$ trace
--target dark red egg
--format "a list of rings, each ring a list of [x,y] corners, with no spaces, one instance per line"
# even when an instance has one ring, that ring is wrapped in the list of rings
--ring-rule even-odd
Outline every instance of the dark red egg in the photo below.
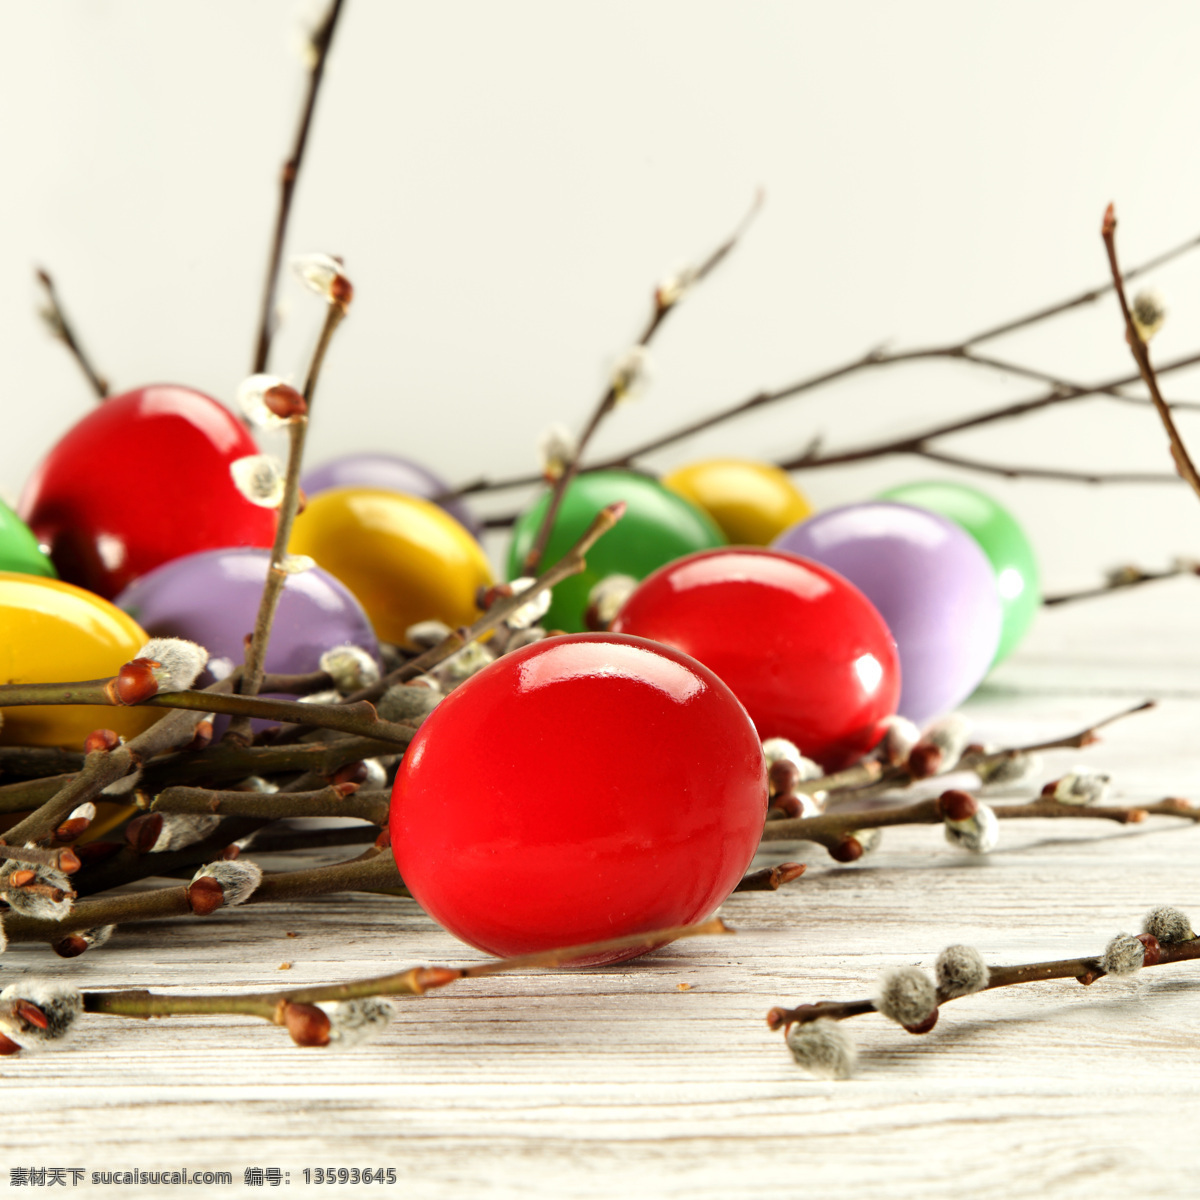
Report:
[[[828,770],[841,769],[870,751],[883,735],[885,719],[895,712],[900,690],[899,660],[894,640],[879,613],[859,590],[831,569],[798,556],[767,549],[740,547],[699,552],[664,566],[644,580],[618,613],[612,630],[669,644],[705,664],[726,682],[746,708],[762,738],[785,737]]]
[[[142,574],[167,561],[203,550],[237,546],[269,547],[275,539],[276,511],[250,503],[237,488],[230,473],[230,463],[259,451],[249,433],[229,411],[211,397],[179,385],[153,385],[107,399],[71,428],[49,453],[28,482],[19,504],[19,514],[47,550],[61,578],[111,599]]]

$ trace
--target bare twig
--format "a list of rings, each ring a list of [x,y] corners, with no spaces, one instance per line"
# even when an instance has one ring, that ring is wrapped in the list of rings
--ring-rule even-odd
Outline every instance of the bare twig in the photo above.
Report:
[[[1180,559],[1169,569],[1157,572],[1145,570],[1132,564],[1110,572],[1107,580],[1103,585],[1071,592],[1059,593],[1043,597],[1043,605],[1054,606],[1107,595],[1146,584],[1185,575],[1200,575],[1200,564],[1193,560]]]
[[[1155,371],[1151,363],[1148,347],[1134,321],[1126,296],[1115,245],[1116,220],[1114,207],[1111,203],[1106,210],[1102,223],[1102,234],[1112,274],[1113,284],[1125,323],[1127,342],[1169,439],[1173,461],[1179,474],[1200,498],[1200,475],[1188,452],[1176,425],[1169,406],[1162,397]]]
[[[293,525],[299,503],[301,470],[308,424],[308,419],[325,355],[334,333],[346,314],[349,305],[332,294],[328,300],[324,324],[308,370],[303,392],[306,413],[292,416],[288,422],[289,451],[283,498],[280,505],[278,523],[254,630],[247,648],[238,691],[245,696],[256,696],[261,687],[273,621],[288,575],[285,565]],[[223,740],[250,741],[249,717],[239,717],[230,723]]]
[[[573,453],[563,465],[560,475],[554,483],[543,519],[524,560],[524,573],[530,576],[538,572],[565,494],[579,470],[579,465],[591,439],[600,425],[616,406],[622,394],[615,376],[608,385],[594,409],[580,437]],[[761,206],[763,197],[760,190],[750,209],[733,233],[697,268],[691,273],[685,285],[668,290],[661,287],[655,290],[651,316],[634,346],[641,348],[648,346],[668,315],[676,308],[684,290],[704,280],[735,247]]]
[[[83,1005],[85,1012],[141,1018],[186,1014],[232,1013],[255,1016],[283,1024],[283,1008],[289,1004],[318,1004],[377,996],[419,996],[429,989],[444,986],[460,979],[485,977],[507,972],[558,966],[593,957],[633,949],[653,949],[681,938],[734,932],[718,918],[705,923],[631,935],[583,945],[488,962],[464,968],[416,968],[351,983],[245,995],[173,996],[138,990],[118,992],[83,992]]]
[[[267,368],[275,324],[275,298],[293,197],[302,164],[326,62],[344,0],[333,0],[324,17],[311,34],[312,59],[307,89],[292,150],[283,166],[280,178],[280,195],[263,294],[251,374],[263,373]]]
[[[56,287],[50,274],[44,268],[37,268],[35,274],[47,297],[47,307],[40,312],[51,332],[66,345],[100,401],[106,399],[109,393],[109,385],[107,379],[97,371],[84,349],[67,317],[58,297]]]

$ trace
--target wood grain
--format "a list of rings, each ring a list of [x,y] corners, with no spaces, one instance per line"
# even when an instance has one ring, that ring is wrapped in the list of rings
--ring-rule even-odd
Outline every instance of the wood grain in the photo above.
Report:
[[[945,943],[971,941],[994,963],[1094,953],[1156,903],[1176,903],[1200,919],[1200,829],[1158,818],[1142,825],[1006,822],[999,853],[970,861],[929,828],[889,829],[882,850],[855,867],[838,867],[814,847],[776,843],[764,863],[795,857],[812,864],[804,879],[777,893],[735,894],[722,911],[739,936],[683,943],[616,967],[477,979],[406,1004],[383,1042],[342,1054],[294,1048],[281,1030],[241,1019],[86,1020],[74,1046],[54,1054],[0,1061],[7,1102],[0,1139],[0,1187],[12,1165],[231,1170],[236,1182],[216,1195],[315,1194],[523,1197],[977,1197],[1195,1194],[1200,1150],[1200,972],[1183,966],[1093,985],[1037,984],[955,1002],[932,1034],[917,1039],[873,1015],[850,1023],[862,1051],[858,1077],[842,1084],[814,1081],[798,1070],[763,1018],[773,1004],[864,996],[884,965],[931,961]],[[986,738],[1002,743],[1066,732],[1142,696],[1162,697],[1160,708],[1111,728],[1096,748],[1046,755],[1047,779],[1082,761],[1113,772],[1119,797],[1200,796],[1200,582],[1182,579],[1127,595],[1046,611],[1025,647],[966,706]],[[14,946],[3,958],[3,980],[33,971],[88,987],[251,988],[333,981],[420,963],[466,963],[481,957],[439,930],[408,899],[333,896],[294,906],[123,929],[107,948],[67,962],[33,946]],[[398,1187],[303,1187],[303,1167],[396,1166]],[[292,1175],[286,1188],[243,1187],[246,1166],[281,1167]],[[162,1187],[110,1189],[123,1197],[164,1194]]]

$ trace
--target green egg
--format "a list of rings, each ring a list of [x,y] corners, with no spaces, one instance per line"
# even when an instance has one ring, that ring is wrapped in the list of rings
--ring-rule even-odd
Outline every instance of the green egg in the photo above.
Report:
[[[973,488],[954,482],[930,481],[904,485],[881,493],[880,498],[907,504],[934,512],[958,524],[976,540],[991,563],[994,570],[1002,608],[1002,624],[1000,641],[992,666],[996,665],[1012,651],[1027,632],[1042,601],[1037,561],[1028,537],[1013,516],[992,498]]]
[[[542,623],[546,628],[577,632],[585,629],[584,613],[591,588],[607,575],[624,574],[640,580],[661,566],[691,552],[726,545],[726,539],[708,515],[653,479],[625,471],[598,471],[580,475],[568,486],[542,561],[542,569],[562,558],[583,534],[602,507],[624,499],[627,510],[615,527],[603,534],[587,554],[586,570],[556,585],[551,606]],[[510,579],[523,574],[523,560],[533,543],[549,503],[547,491],[517,520],[507,562]]]
[[[0,571],[6,571],[57,578],[57,573],[49,558],[40,550],[35,536],[13,510],[0,500]]]

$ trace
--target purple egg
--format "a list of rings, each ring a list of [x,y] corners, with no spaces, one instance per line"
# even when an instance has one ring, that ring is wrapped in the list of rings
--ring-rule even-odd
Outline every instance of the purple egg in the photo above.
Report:
[[[253,630],[271,552],[257,548],[232,548],[200,552],[169,561],[133,582],[114,601],[152,636],[176,636],[195,641],[209,652],[211,677],[221,677],[244,660],[244,636]],[[319,670],[319,659],[326,650],[345,643],[359,646],[378,661],[378,641],[367,616],[358,600],[341,582],[317,566],[301,573],[288,576],[276,612],[265,663],[267,673],[298,674]],[[274,722],[255,722],[261,727]]]
[[[402,492],[437,503],[478,539],[483,527],[461,500],[437,501],[437,497],[453,489],[447,482],[416,462],[394,455],[383,453],[356,453],[335,458],[308,470],[301,478],[301,486],[308,496],[336,487],[349,486],[377,487]]]
[[[985,675],[996,652],[1001,629],[1001,605],[990,563],[974,539],[956,524],[932,512],[897,503],[870,501],[824,511],[789,529],[775,541],[774,546],[828,565],[856,585],[878,609],[896,640],[901,664],[901,694],[898,712],[919,725],[954,708],[971,693]]]

